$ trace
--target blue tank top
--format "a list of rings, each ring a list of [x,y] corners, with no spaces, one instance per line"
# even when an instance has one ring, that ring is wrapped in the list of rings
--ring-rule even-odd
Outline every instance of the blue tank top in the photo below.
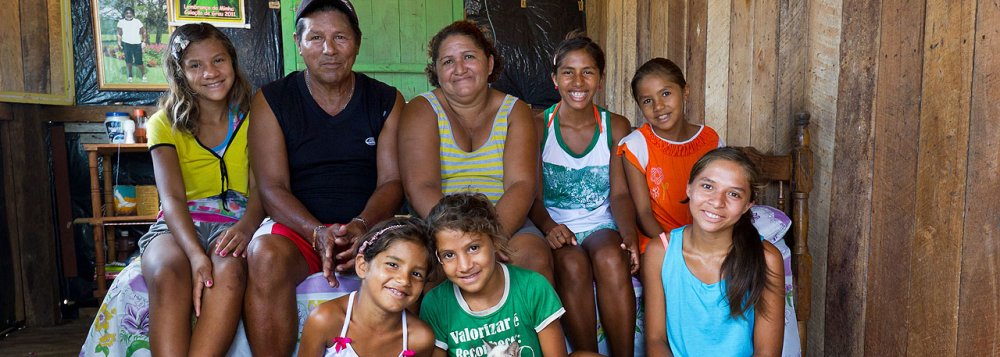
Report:
[[[667,244],[661,271],[666,307],[666,320],[667,336],[673,356],[752,356],[753,350],[754,309],[750,308],[744,313],[743,318],[731,318],[729,314],[729,305],[725,295],[726,289],[725,279],[713,284],[706,284],[699,280],[688,268],[683,258],[683,226],[670,232],[670,244]]]

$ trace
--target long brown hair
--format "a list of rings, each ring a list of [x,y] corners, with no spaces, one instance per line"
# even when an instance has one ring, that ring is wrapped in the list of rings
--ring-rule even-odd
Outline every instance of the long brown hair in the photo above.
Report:
[[[213,38],[219,40],[226,50],[230,58],[235,78],[228,96],[228,102],[240,115],[245,115],[249,110],[252,86],[240,68],[236,50],[230,39],[216,27],[207,23],[185,24],[175,30],[170,36],[164,58],[164,69],[169,89],[161,98],[159,105],[165,112],[174,130],[195,135],[197,134],[200,111],[194,90],[190,86],[185,76],[182,61],[187,48],[192,44]]]
[[[726,295],[730,309],[730,316],[734,318],[741,316],[752,307],[759,313],[764,313],[766,304],[759,304],[765,289],[774,289],[782,287],[767,286],[767,278],[768,270],[764,255],[764,247],[758,230],[753,226],[751,209],[747,209],[740,217],[733,229],[732,245],[721,267],[722,278],[726,281]],[[741,167],[749,185],[749,202],[755,202],[757,198],[757,188],[760,184],[760,171],[749,157],[738,149],[731,147],[723,147],[712,150],[700,158],[693,166],[688,184],[692,184],[697,176],[711,163],[720,160],[732,162]]]

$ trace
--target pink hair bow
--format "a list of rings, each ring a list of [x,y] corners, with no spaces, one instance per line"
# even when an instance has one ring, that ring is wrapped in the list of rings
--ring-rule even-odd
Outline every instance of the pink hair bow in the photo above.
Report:
[[[336,352],[339,352],[347,347],[347,344],[351,343],[353,341],[348,337],[338,337],[340,336],[333,338],[332,340],[334,344],[334,348]]]

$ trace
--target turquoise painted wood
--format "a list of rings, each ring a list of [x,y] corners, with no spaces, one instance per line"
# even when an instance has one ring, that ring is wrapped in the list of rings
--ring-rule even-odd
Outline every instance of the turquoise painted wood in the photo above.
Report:
[[[427,43],[436,32],[453,21],[464,18],[463,0],[352,0],[358,14],[360,26],[363,32],[361,48],[354,67],[355,71],[362,72],[398,88],[405,98],[409,100],[419,94],[432,89],[427,80],[424,69],[429,61],[426,48]],[[300,0],[287,0],[282,2],[281,14],[283,39],[282,38],[285,74],[305,68],[292,36],[294,32],[294,14]]]

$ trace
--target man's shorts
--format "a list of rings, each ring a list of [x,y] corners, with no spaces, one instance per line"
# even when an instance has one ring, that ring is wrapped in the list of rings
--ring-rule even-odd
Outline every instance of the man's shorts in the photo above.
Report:
[[[298,249],[304,258],[309,268],[309,275],[322,271],[322,261],[319,253],[314,250],[310,239],[304,238],[288,227],[267,218],[254,234],[252,240],[260,236],[271,234],[283,236],[291,241]]]
[[[143,65],[143,57],[142,48],[141,44],[132,44],[123,42],[122,45],[126,63],[130,63],[136,65]]]

